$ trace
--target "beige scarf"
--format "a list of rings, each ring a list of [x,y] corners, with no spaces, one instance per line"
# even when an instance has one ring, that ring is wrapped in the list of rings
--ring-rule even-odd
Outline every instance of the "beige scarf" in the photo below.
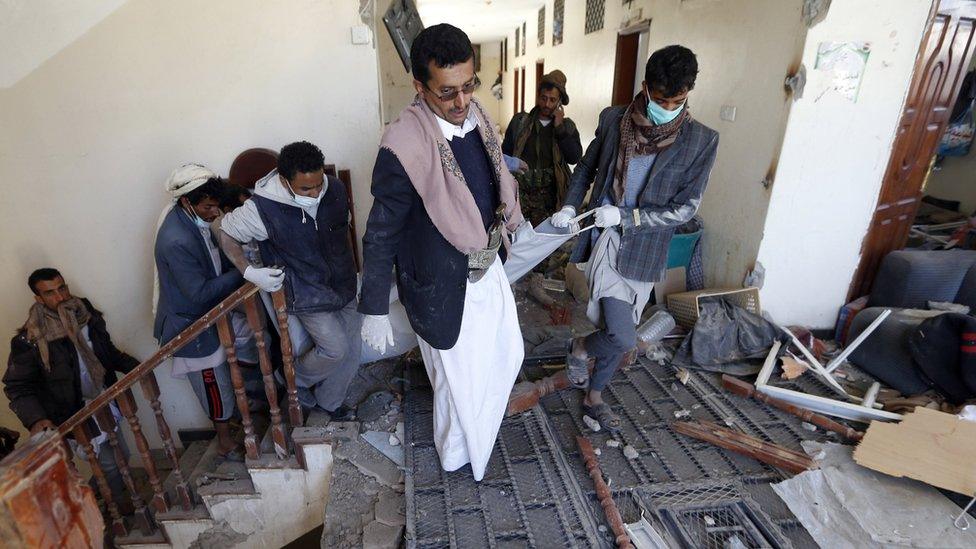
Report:
[[[56,313],[40,303],[35,303],[30,309],[28,319],[24,327],[28,337],[38,347],[43,366],[47,372],[51,371],[49,343],[62,338],[67,337],[77,350],[88,369],[96,388],[104,388],[105,369],[83,336],[82,329],[90,321],[91,313],[80,298],[73,297],[60,304]]]
[[[488,234],[484,227],[481,215],[448,142],[444,137],[433,112],[419,94],[414,100],[387,129],[381,141],[381,147],[389,150],[397,157],[422,201],[434,225],[450,244],[466,255],[485,248],[488,244]],[[504,165],[500,144],[492,123],[478,101],[472,98],[470,107],[478,120],[478,128],[499,184],[500,202],[506,204],[505,217],[507,230],[514,231],[523,219],[518,199],[517,182]]]

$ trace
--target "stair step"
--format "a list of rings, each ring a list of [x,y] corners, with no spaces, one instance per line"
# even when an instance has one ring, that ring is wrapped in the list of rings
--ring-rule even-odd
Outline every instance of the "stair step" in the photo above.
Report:
[[[269,426],[261,439],[259,446],[259,451],[262,455],[266,454],[275,455],[273,438],[272,437],[272,430]],[[286,423],[284,426],[286,434],[286,440],[289,455],[294,454],[294,449],[292,441],[287,435],[289,431],[289,427]]]
[[[189,510],[185,510],[179,506],[175,506],[165,513],[156,513],[155,518],[159,523],[189,520],[203,520],[211,518],[208,510],[205,505],[201,503],[197,503],[194,507]]]
[[[204,474],[216,470],[216,465],[215,463],[218,458],[218,449],[219,445],[217,439],[215,438],[207,444],[203,454],[202,454],[194,467],[186,477],[192,491],[197,492],[198,488],[197,480]]]
[[[240,462],[224,461],[211,474],[205,473],[199,478],[204,479],[210,476],[210,482],[198,489],[199,496],[230,495],[250,496],[257,494],[246,465]]]
[[[199,441],[192,443],[184,449],[178,460],[179,469],[189,485],[188,476],[194,469],[205,453],[211,441]],[[170,497],[175,506],[179,506],[176,497],[176,479],[172,470],[163,483],[163,489]],[[191,494],[194,487],[190,484]]]
[[[162,530],[158,529],[153,533],[149,535],[145,535],[139,529],[133,529],[128,536],[115,538],[114,543],[118,546],[140,547],[145,546],[170,546]]]

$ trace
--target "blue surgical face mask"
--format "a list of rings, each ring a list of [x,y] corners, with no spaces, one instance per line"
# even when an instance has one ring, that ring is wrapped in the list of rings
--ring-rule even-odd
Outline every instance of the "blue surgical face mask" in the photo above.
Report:
[[[648,117],[654,124],[659,125],[665,124],[674,120],[681,112],[684,108],[685,104],[683,102],[676,110],[667,110],[648,97],[647,114]]]
[[[184,207],[184,210],[187,214],[193,221],[195,225],[202,229],[205,228],[209,228],[210,224],[197,215],[195,211],[191,208]]]
[[[288,185],[293,195],[295,202],[300,206],[304,208],[310,208],[318,205],[321,199],[322,193],[321,191],[316,197],[311,197],[300,195],[294,192],[289,183]],[[324,192],[324,185],[323,190]]]

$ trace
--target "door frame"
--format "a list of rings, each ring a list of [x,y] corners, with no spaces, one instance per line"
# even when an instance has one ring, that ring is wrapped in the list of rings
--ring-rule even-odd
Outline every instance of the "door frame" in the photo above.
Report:
[[[858,266],[852,276],[847,298],[848,302],[869,294],[882,260],[889,252],[903,249],[907,241],[910,227],[920,205],[925,183],[938,145],[938,139],[921,145],[912,157],[918,159],[924,156],[927,169],[918,182],[918,188],[913,196],[885,202],[887,194],[894,189],[889,183],[903,167],[902,143],[899,139],[907,126],[919,123],[913,119],[924,114],[926,122],[930,120],[930,106],[926,103],[924,113],[912,106],[913,94],[931,76],[928,71],[932,56],[928,56],[934,25],[940,14],[949,13],[967,4],[976,9],[976,0],[942,0],[933,3],[915,61],[911,83],[903,105],[896,136],[889,153],[887,165],[873,210],[869,226],[863,238]],[[964,75],[976,50],[976,40],[972,40],[967,51],[963,52],[962,69]],[[951,109],[961,91],[962,81],[960,77],[948,101]],[[907,223],[907,230],[884,229],[893,222]],[[939,127],[935,132],[941,136],[949,122],[947,115],[944,120],[938,121]]]

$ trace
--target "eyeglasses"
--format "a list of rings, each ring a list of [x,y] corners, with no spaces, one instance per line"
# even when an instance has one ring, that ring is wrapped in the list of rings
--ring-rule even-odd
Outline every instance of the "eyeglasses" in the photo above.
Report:
[[[479,77],[475,75],[474,79],[460,88],[455,88],[448,92],[443,94],[439,94],[428,87],[426,83],[423,86],[441,101],[452,101],[461,93],[468,95],[472,94],[476,90],[482,85]]]

